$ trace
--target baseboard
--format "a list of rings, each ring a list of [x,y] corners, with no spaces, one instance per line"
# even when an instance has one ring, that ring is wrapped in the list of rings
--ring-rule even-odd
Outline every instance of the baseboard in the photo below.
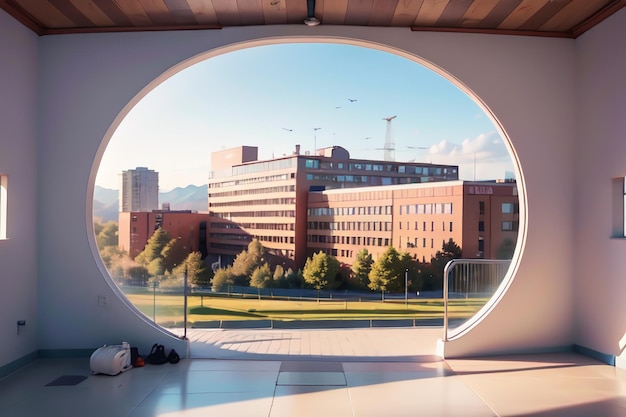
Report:
[[[616,360],[615,356],[613,355],[603,353],[586,347],[574,344],[573,347],[573,351],[582,355],[590,357],[606,364],[613,366],[615,366]]]
[[[39,357],[38,351],[34,351],[26,355],[7,364],[0,367],[0,378],[3,378],[8,375],[14,372],[20,368],[24,366],[33,361]]]
[[[40,358],[76,358],[89,357],[92,355],[96,348],[90,349],[42,349],[38,351],[39,355],[37,356]]]

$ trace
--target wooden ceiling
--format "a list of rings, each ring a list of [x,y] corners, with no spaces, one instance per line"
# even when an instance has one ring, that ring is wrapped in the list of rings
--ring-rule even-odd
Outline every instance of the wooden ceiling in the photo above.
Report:
[[[562,37],[575,38],[600,22],[626,5],[625,0],[309,0],[314,5],[315,17],[324,25],[404,27],[417,31],[439,31]],[[0,0],[1,8],[39,35],[133,31],[216,29],[234,26],[269,25],[301,25],[308,16],[307,0]]]

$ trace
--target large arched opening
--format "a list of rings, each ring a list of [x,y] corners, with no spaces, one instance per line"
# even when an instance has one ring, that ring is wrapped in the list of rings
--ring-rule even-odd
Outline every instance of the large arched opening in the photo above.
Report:
[[[364,41],[348,40],[333,38],[315,39],[315,42],[325,42],[370,48],[402,57],[435,72],[446,79],[474,101],[477,105],[491,120],[511,158],[519,192],[519,232],[512,265],[508,272],[504,283],[499,287],[498,291],[482,309],[479,315],[474,316],[473,322],[480,320],[495,306],[504,293],[513,277],[522,252],[524,244],[526,224],[525,217],[526,210],[524,205],[525,195],[521,168],[510,141],[496,117],[473,91],[449,73],[412,53],[400,49]],[[218,56],[239,50],[268,45],[276,44],[301,42],[303,39],[286,39],[268,39],[261,41],[246,42],[221,48],[217,48],[205,53],[199,54],[192,58],[172,67],[158,77],[131,100],[118,115],[108,130],[101,144],[98,152],[100,159],[96,159],[92,173],[97,168],[108,143],[123,120],[139,101],[166,80],[174,75],[197,63]],[[112,288],[119,296],[124,297],[114,283],[110,282]],[[471,323],[466,325],[466,329],[471,329]],[[109,277],[110,269],[104,275]],[[340,139],[336,145],[342,145]],[[474,164],[474,176],[477,168]],[[136,306],[131,307],[137,312]]]

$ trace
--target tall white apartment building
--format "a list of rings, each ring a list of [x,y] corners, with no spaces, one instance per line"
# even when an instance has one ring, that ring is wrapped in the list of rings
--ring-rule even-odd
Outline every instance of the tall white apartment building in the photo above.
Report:
[[[145,167],[136,167],[138,168],[124,171],[119,175],[120,180],[119,195],[119,212],[148,212],[158,209],[158,172],[149,169]]]

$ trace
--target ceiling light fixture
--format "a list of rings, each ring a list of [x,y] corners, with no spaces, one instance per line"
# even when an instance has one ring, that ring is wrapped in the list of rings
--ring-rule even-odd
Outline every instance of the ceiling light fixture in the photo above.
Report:
[[[320,22],[315,16],[315,0],[307,0],[307,17],[304,21],[305,25],[310,26],[316,26],[320,24]]]

